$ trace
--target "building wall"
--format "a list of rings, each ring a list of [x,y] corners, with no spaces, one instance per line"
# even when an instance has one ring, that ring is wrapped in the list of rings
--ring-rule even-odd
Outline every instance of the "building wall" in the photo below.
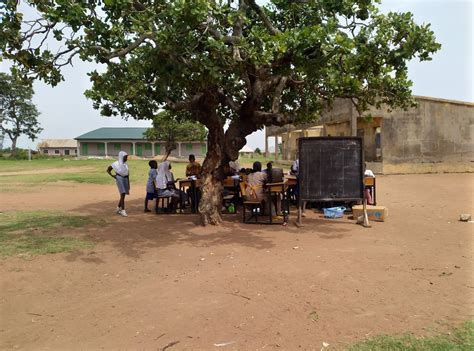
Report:
[[[474,104],[453,103],[448,101],[428,99],[419,101],[418,106],[408,111],[395,111],[385,116],[383,120],[382,133],[382,148],[384,168],[384,173],[450,172],[474,171],[473,163],[474,159],[474,145],[473,141],[474,129]]]
[[[181,145],[181,156],[183,157],[187,157],[191,154],[194,154],[196,157],[201,156],[205,156],[207,151],[207,143],[187,143],[183,142]]]
[[[474,172],[474,104],[470,103],[425,97],[414,97],[419,102],[417,106],[406,111],[400,110],[389,111],[387,106],[379,109],[371,108],[368,112],[373,118],[367,121],[362,118],[357,118],[357,129],[358,135],[364,135],[364,154],[367,161],[382,161],[383,173],[467,172]],[[334,105],[333,109],[322,114],[320,121],[312,125],[324,124],[324,129],[323,135],[340,136],[351,136],[351,116],[358,115],[349,101],[337,100]],[[268,128],[266,136],[279,135],[289,147],[284,150],[284,158],[294,159],[294,152],[292,148],[294,131],[304,126],[289,126]],[[377,127],[379,127],[380,134],[381,148],[377,149],[375,144]]]
[[[77,154],[77,148],[60,148],[40,147],[39,150],[41,154],[44,154],[50,156],[76,156]],[[69,152],[69,155],[66,155],[66,150],[70,151]],[[59,152],[57,155],[55,152],[57,149]],[[45,152],[46,149],[49,152]]]
[[[325,127],[325,132],[326,136],[334,136],[332,137],[339,136],[350,136],[351,134],[351,129],[350,122],[339,122],[341,123],[326,124]]]
[[[152,148],[153,146],[151,142],[137,142],[135,145],[135,155],[139,157],[150,158],[153,156],[153,152]],[[141,147],[141,155],[139,155],[139,151]]]
[[[107,142],[107,155],[113,157],[117,157],[120,151],[124,151],[128,153],[129,154],[131,154],[132,150],[132,143],[130,142],[123,142],[117,141],[119,142]],[[106,155],[101,155],[93,154],[95,155],[90,154],[90,149],[89,152],[90,156],[104,156]]]
[[[366,120],[359,117],[357,124],[357,136],[363,137],[364,159],[368,162],[373,162],[381,160],[381,150],[379,147],[379,154],[377,153],[376,140],[377,129],[379,126],[381,131],[382,120],[380,117],[377,117]]]
[[[323,128],[322,126],[320,127],[314,127],[310,129],[306,129],[296,130],[288,132],[282,133],[280,134],[282,139],[282,156],[283,160],[293,160],[297,158],[298,142],[299,138],[304,137],[315,137],[322,136]]]
[[[80,141],[80,156],[88,156],[105,157],[106,153],[104,142],[92,141]],[[205,156],[207,149],[207,142],[197,143],[191,143],[181,142],[181,157],[187,157],[191,154],[201,157]],[[117,157],[120,151],[124,151],[131,155],[133,154],[132,149],[133,143],[128,141],[107,141],[107,156],[112,157]],[[152,142],[135,142],[135,151],[134,155],[139,157],[148,158],[153,157],[153,146]],[[161,156],[165,154],[165,142],[155,142],[154,149],[155,147],[155,156]],[[171,156],[175,157],[179,157],[179,152],[178,148],[171,152]],[[84,154],[84,144],[88,144],[88,151],[87,155]],[[139,155],[140,146],[141,144],[141,155]]]

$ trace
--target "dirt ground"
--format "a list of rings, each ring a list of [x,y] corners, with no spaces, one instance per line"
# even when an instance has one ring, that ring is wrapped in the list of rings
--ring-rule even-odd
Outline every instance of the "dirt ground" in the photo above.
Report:
[[[37,187],[26,193],[0,193],[0,211],[36,209],[62,210],[98,216],[107,220],[107,225],[76,230],[72,234],[91,236],[97,244],[93,250],[28,258],[12,257],[0,260],[0,349],[91,350],[97,349],[184,350],[320,350],[323,342],[331,344],[326,350],[342,349],[359,340],[380,334],[396,334],[408,331],[423,335],[447,330],[473,317],[473,223],[458,222],[459,213],[474,213],[473,202],[474,174],[440,174],[378,177],[378,203],[389,208],[389,217],[385,223],[372,223],[372,228],[364,229],[346,218],[339,220],[323,220],[321,215],[310,211],[304,228],[240,224],[240,215],[228,215],[222,227],[198,227],[195,215],[158,215],[142,213],[144,189],[135,187],[128,201],[129,218],[115,216],[116,190],[114,186],[62,183]]]
[[[72,167],[70,168],[50,168],[34,170],[19,171],[1,172],[0,171],[0,176],[9,176],[28,175],[43,174],[66,173],[78,173],[82,172],[93,171],[94,169],[95,168],[79,167]]]

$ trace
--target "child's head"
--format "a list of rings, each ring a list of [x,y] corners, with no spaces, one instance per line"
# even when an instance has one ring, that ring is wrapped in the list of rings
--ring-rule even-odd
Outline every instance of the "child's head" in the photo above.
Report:
[[[268,162],[267,165],[266,164],[268,170],[272,170],[272,164],[273,166],[272,162]]]
[[[148,164],[149,164],[150,168],[155,169],[157,169],[158,165],[156,160],[150,160]]]
[[[189,157],[189,161],[190,163],[194,163],[195,161],[195,156],[192,154],[190,154]]]
[[[262,168],[262,166],[260,162],[258,161],[257,161],[253,163],[253,172],[260,172]]]

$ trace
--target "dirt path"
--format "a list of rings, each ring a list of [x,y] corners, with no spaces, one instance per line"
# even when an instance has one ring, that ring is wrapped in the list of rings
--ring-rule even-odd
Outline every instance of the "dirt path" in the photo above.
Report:
[[[386,223],[373,223],[373,228],[365,229],[346,219],[333,221],[321,219],[319,214],[310,213],[303,230],[294,227],[242,225],[239,216],[230,216],[221,228],[195,226],[197,218],[191,215],[151,215],[142,213],[142,195],[137,188],[129,200],[129,218],[116,217],[112,214],[115,204],[115,190],[113,186],[63,184],[60,188],[45,187],[32,194],[0,194],[0,210],[33,208],[65,209],[110,219],[109,225],[99,228],[87,228],[77,233],[91,235],[97,243],[95,250],[35,257],[31,262],[17,257],[0,260],[1,298],[0,349],[46,349],[65,350],[88,349],[247,350],[252,349],[279,350],[320,350],[322,342],[330,343],[330,349],[342,349],[349,343],[382,333],[401,333],[407,331],[423,334],[446,329],[472,317],[474,285],[472,276],[473,224],[457,222],[459,213],[474,213],[472,198],[474,176],[469,174],[447,174],[443,175],[395,176],[378,178],[378,200],[389,207],[389,217]]]
[[[0,172],[0,176],[10,176],[25,175],[46,174],[50,174],[73,173],[78,173],[92,171],[94,170],[94,168],[88,167],[73,167],[71,168],[51,168],[34,170],[22,171],[16,171]]]

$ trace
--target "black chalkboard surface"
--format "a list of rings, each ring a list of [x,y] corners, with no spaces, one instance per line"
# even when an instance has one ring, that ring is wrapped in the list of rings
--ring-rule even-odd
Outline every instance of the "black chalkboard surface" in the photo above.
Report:
[[[358,137],[311,137],[311,138],[299,138],[299,167],[300,201],[326,201],[341,200],[354,201],[363,199],[363,172],[364,164],[362,148],[362,138]]]

